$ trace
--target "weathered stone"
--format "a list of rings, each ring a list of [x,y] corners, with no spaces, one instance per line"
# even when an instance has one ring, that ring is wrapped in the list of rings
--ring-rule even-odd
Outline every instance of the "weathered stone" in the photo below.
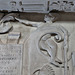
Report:
[[[37,22],[25,20],[18,18],[15,17],[15,20],[19,21],[17,22],[12,22],[9,20],[10,22],[2,23],[7,24],[8,24],[14,27],[13,28],[12,30],[9,30],[9,32],[5,34],[0,34],[0,74],[3,75],[72,75],[72,72],[74,75],[75,68],[74,64],[75,60],[74,61],[75,57],[74,51],[75,47],[74,45],[75,41],[75,22],[69,21],[70,22],[64,21],[55,21],[53,24],[51,21],[51,17],[47,15],[46,15],[44,19],[47,22]],[[8,29],[9,27],[10,26],[2,25],[0,26],[3,28],[6,26]],[[10,15],[4,20],[6,21],[7,19]],[[4,31],[6,29],[5,27]]]

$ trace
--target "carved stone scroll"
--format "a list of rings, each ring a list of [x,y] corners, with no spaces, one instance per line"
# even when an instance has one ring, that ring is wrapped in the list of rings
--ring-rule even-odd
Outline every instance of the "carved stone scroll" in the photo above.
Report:
[[[9,32],[13,27],[10,22],[6,23],[1,23],[0,28],[0,34],[3,34]]]
[[[7,21],[14,21],[16,19],[14,18],[18,16],[18,14],[10,13],[12,14],[9,14],[3,17],[0,21],[0,34],[3,34],[9,32],[12,28],[13,27],[10,22]],[[9,22],[7,23],[4,22]]]

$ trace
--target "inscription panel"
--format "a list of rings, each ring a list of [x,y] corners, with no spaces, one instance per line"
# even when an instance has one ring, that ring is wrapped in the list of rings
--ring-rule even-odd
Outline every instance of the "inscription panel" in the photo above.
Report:
[[[17,45],[13,44],[9,44],[5,45],[0,45],[0,75],[21,75],[22,63],[22,45],[15,44]]]

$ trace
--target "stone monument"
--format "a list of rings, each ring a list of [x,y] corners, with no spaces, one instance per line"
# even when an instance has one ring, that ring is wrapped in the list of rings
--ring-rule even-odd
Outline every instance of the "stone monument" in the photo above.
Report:
[[[0,13],[0,75],[74,75],[75,73],[75,12],[75,1],[73,0],[66,1],[62,0],[37,0],[39,1],[31,0],[21,0],[23,1],[17,0],[7,0],[7,2],[0,0],[0,11],[2,11],[2,13]],[[4,4],[5,6],[1,5]],[[4,12],[7,11],[9,12]],[[33,13],[30,13],[31,12]]]

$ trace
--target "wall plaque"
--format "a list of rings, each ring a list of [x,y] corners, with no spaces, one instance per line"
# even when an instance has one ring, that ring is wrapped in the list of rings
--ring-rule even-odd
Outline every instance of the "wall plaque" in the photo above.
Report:
[[[22,63],[22,45],[16,44],[8,44],[6,45],[0,45],[0,75],[21,75]]]

